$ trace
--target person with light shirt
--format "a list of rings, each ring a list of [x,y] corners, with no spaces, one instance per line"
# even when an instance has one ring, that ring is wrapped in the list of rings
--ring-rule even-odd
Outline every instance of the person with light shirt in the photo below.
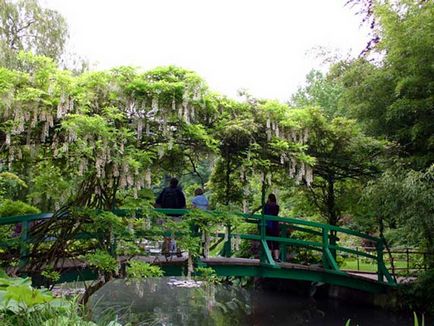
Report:
[[[199,188],[198,187],[195,191],[195,196],[192,200],[192,206],[193,208],[197,208],[203,210],[208,210],[209,203],[207,198],[203,195],[203,189]]]

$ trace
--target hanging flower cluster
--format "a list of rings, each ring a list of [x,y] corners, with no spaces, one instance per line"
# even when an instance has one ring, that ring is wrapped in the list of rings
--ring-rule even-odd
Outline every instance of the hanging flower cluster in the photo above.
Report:
[[[183,125],[197,122],[197,112],[203,105],[203,95],[207,90],[204,82],[193,73],[174,67],[161,68],[142,74],[120,69],[109,72],[88,73],[77,77],[64,78],[65,73],[49,66],[42,66],[32,74],[14,73],[2,68],[0,72],[0,95],[3,99],[0,109],[1,122],[4,138],[2,150],[12,171],[15,162],[27,154],[30,160],[42,157],[47,157],[54,160],[79,177],[84,178],[94,175],[96,179],[95,194],[99,195],[104,188],[131,189],[136,197],[139,189],[152,186],[152,152],[157,151],[159,158],[172,149],[176,141],[175,134]],[[15,80],[16,84],[11,84],[9,80]],[[40,80],[36,76],[44,76]]]
[[[309,137],[309,128],[305,127],[293,126],[291,120],[288,121],[288,117],[280,117],[283,123],[278,121],[277,119],[273,119],[272,114],[268,113],[265,125],[268,142],[274,137],[289,144],[293,144],[300,146],[307,144]],[[280,154],[280,164],[288,167],[288,175],[298,183],[305,179],[306,184],[309,185],[313,182],[313,171],[312,166],[308,164],[303,160],[297,159],[297,153],[289,151],[285,151]],[[268,184],[271,185],[271,179],[268,179]],[[271,178],[271,174],[267,177]]]

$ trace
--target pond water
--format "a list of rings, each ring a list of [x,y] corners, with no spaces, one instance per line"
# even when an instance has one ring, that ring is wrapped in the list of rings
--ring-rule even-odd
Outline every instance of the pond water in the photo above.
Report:
[[[125,280],[114,280],[106,285],[92,296],[89,304],[92,312],[92,317],[94,321],[112,320],[116,317],[121,324],[129,322],[133,325],[263,325],[271,326],[284,325],[345,325],[347,320],[351,318],[351,325],[414,325],[410,316],[387,312],[375,308],[357,305],[337,300],[327,299],[316,300],[312,298],[291,294],[272,291],[258,290],[248,290],[241,288],[207,284],[203,282],[197,282],[181,278],[151,278],[139,281]]]

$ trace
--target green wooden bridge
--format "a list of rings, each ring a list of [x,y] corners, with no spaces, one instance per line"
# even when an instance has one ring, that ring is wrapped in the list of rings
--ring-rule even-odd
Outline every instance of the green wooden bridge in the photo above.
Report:
[[[351,288],[374,293],[384,292],[398,285],[386,267],[383,258],[384,244],[382,239],[352,230],[320,223],[307,221],[301,219],[266,215],[234,213],[245,222],[255,224],[258,230],[253,234],[232,232],[231,225],[221,226],[227,230],[216,235],[224,243],[220,255],[196,258],[194,264],[213,268],[219,276],[241,276],[309,281],[319,285],[323,283]],[[32,241],[29,230],[32,222],[49,219],[54,215],[50,213],[5,217],[0,217],[0,226],[22,224],[19,241],[21,262],[25,263],[26,259],[28,244]],[[347,271],[341,270],[336,259],[340,255],[353,255],[371,260],[376,263],[377,269],[375,277],[369,277]],[[158,255],[138,256],[136,259],[160,265],[166,270],[166,275],[178,275],[185,270],[186,257],[172,257],[168,259]],[[288,248],[296,248],[317,252],[321,259],[321,263],[313,265],[297,264],[287,260]],[[232,248],[232,241],[239,241],[240,239],[255,242],[259,248],[259,257],[254,259],[235,257]],[[339,237],[352,238],[356,241],[364,239],[375,245],[375,250],[370,253],[339,245]],[[281,236],[275,237],[266,235],[266,227],[267,221],[276,221],[280,222]],[[275,261],[268,246],[267,241],[274,241],[279,243],[280,249],[280,262]],[[169,215],[182,215],[195,211],[172,209],[155,209],[155,211]],[[120,210],[113,212],[118,215],[125,216],[125,211]],[[298,237],[293,234],[288,237],[288,230],[297,231]],[[3,247],[7,247],[8,243],[2,243]],[[218,211],[209,213],[219,215]],[[70,266],[76,264],[69,261]]]

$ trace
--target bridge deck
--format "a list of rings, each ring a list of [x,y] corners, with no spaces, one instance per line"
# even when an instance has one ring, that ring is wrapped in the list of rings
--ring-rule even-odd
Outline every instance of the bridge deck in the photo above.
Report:
[[[275,278],[308,281],[319,283],[328,283],[357,289],[370,292],[381,292],[386,291],[389,287],[386,283],[378,282],[376,274],[350,271],[335,271],[325,269],[318,265],[307,265],[285,262],[276,263],[276,266],[267,265],[261,264],[259,259],[216,257],[210,257],[208,258],[201,258],[201,262],[214,269],[219,276],[245,276],[267,278]],[[184,253],[182,257],[172,256],[166,257],[162,255],[142,256],[136,256],[133,259],[161,266],[165,271],[168,276],[183,275],[184,268],[187,264],[188,256]],[[83,260],[77,259],[66,259],[58,262],[56,269],[71,274],[74,280],[75,275],[80,275],[87,269],[88,265]],[[397,282],[402,283],[412,281],[408,278],[400,278]],[[126,263],[128,259],[127,257],[119,257],[119,263]],[[71,280],[67,276],[62,282]]]
[[[222,266],[226,265],[231,266],[255,266],[259,267],[260,263],[259,259],[237,258],[215,257],[211,257],[206,259],[202,259],[203,262],[210,266],[217,265]],[[285,262],[279,262],[281,263],[276,263],[281,269],[286,270],[293,270],[311,272],[325,273],[329,271],[317,265],[307,265]],[[366,281],[372,283],[377,283],[376,275],[366,275],[362,273],[347,273],[347,277],[361,280]]]

